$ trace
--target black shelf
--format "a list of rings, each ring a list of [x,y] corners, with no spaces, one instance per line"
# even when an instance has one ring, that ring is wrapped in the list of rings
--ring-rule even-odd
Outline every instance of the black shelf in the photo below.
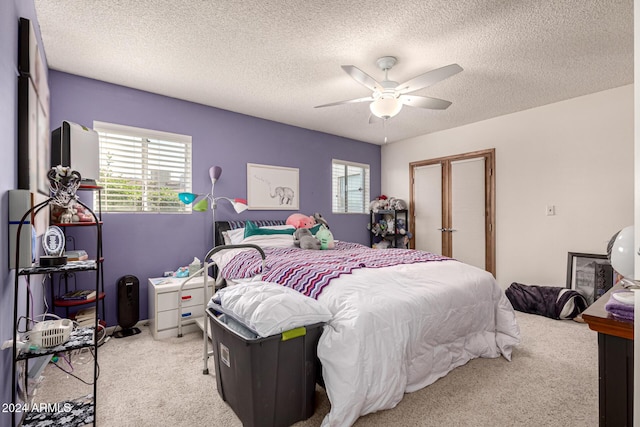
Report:
[[[68,299],[60,298],[54,299],[54,305],[57,307],[67,307],[65,308],[80,306],[82,305],[95,303],[96,299],[94,295],[94,297],[89,299]],[[98,300],[103,300],[107,293],[102,292],[98,294]]]
[[[385,209],[381,209],[376,211],[370,211],[370,228],[369,232],[370,236],[370,246],[372,247],[380,242],[385,241],[389,242],[389,248],[408,248],[408,244],[400,243],[409,232],[408,210],[406,209],[399,210]],[[375,225],[380,223],[385,215],[389,215],[393,217],[393,230],[384,232],[383,234],[376,234],[374,230]],[[404,220],[404,227],[406,234],[398,233],[398,219]]]
[[[25,268],[18,269],[18,275],[30,275],[39,274],[58,273],[82,271],[86,271],[97,270],[97,264],[96,260],[86,260],[82,261],[70,261],[66,264],[61,266],[48,266],[42,267],[37,264],[31,267]]]
[[[55,354],[69,351],[94,346],[94,327],[81,327],[83,328],[78,328],[71,332],[69,340],[63,344],[53,347],[24,350],[20,351],[17,356],[16,360],[24,360],[51,354]]]
[[[98,343],[96,325],[99,320],[96,316],[96,324],[77,328],[71,332],[69,340],[59,346],[42,348],[33,346],[23,349],[18,348],[18,342],[24,337],[18,326],[20,321],[18,296],[21,292],[21,277],[28,277],[32,275],[56,275],[67,283],[68,277],[75,277],[75,273],[84,272],[95,272],[93,288],[100,297],[80,302],[95,307],[97,316],[99,301],[104,314],[104,278],[102,272],[103,261],[102,252],[102,221],[93,210],[77,199],[76,204],[83,206],[86,212],[92,216],[93,221],[79,224],[65,224],[64,227],[80,226],[84,228],[91,226],[96,228],[96,259],[69,262],[60,266],[42,266],[35,264],[25,268],[17,268],[14,277],[14,296],[12,366],[12,404],[16,407],[24,410],[12,412],[12,425],[31,426],[35,427],[54,425],[77,426],[89,424],[95,425],[96,401],[98,369],[97,361]],[[67,353],[79,349],[91,349],[93,356],[93,375],[92,394],[72,400],[56,403],[32,403],[35,395],[31,390],[32,386],[25,375],[18,373],[28,372],[31,364],[37,364],[40,357],[63,353]],[[15,265],[20,266],[20,251],[21,233],[28,218],[32,219],[40,213],[49,212],[47,208],[54,200],[50,198],[34,206],[24,214],[18,225],[15,248],[16,256]],[[24,313],[30,313],[31,300],[26,297]],[[52,305],[57,306],[55,302],[52,277],[50,288]],[[19,388],[27,396],[24,402],[18,392]],[[31,323],[27,321],[26,334],[31,330]]]
[[[21,425],[23,427],[59,426],[72,427],[81,426],[95,423],[94,399],[90,394],[82,398],[54,403],[50,403],[39,405],[29,405],[24,409],[31,409],[25,415]]]

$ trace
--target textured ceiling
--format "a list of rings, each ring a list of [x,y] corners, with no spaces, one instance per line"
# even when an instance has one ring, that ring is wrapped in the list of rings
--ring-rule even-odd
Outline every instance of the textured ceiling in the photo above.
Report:
[[[296,126],[382,145],[385,136],[392,142],[632,83],[633,79],[633,0],[402,0],[396,1],[338,0],[310,1],[152,0],[34,0],[45,49],[50,68]],[[397,56],[398,62],[388,76],[399,83],[435,68],[458,62],[465,71],[414,94],[445,99],[454,102],[447,110],[441,111],[404,107],[400,114],[384,123],[368,124],[369,112],[367,102],[315,109],[315,105],[368,96],[372,93],[347,75],[339,66],[352,64],[379,81],[385,76],[376,66],[376,58],[387,55]]]

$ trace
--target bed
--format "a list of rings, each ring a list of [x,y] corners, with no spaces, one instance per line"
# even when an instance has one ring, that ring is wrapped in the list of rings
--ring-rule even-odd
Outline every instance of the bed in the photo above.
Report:
[[[331,311],[333,318],[324,328],[317,351],[322,368],[322,378],[332,408],[323,421],[323,426],[350,426],[362,415],[395,407],[406,393],[415,391],[433,383],[455,368],[477,357],[494,358],[503,357],[510,361],[513,346],[519,343],[519,331],[512,306],[490,273],[455,260],[420,251],[401,249],[376,250],[358,244],[338,241],[334,250],[314,251],[294,248],[292,235],[259,233],[245,238],[241,230],[246,224],[242,221],[218,221],[216,225],[217,241],[228,244],[253,243],[264,249],[266,256],[266,267],[260,276],[262,260],[258,252],[244,249],[233,249],[218,252],[214,257],[220,276],[230,284],[245,281],[260,280],[278,283],[292,288],[322,303]],[[285,227],[278,221],[254,222],[264,230],[279,230]]]

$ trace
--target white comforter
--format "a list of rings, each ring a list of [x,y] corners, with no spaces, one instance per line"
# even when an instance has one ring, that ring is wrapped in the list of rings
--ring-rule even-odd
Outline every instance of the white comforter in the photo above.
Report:
[[[362,415],[396,406],[406,392],[416,391],[434,382],[455,368],[477,357],[495,358],[501,355],[510,360],[512,347],[519,342],[519,331],[511,304],[490,274],[478,268],[452,260],[370,269],[359,269],[333,280],[317,298],[333,313],[333,318],[325,327],[318,346],[318,356],[321,362],[326,389],[331,405],[330,412],[323,421],[323,426],[350,426]],[[233,255],[233,250],[214,257],[218,266],[223,266]]]
[[[378,269],[362,269],[334,280],[317,299],[328,307],[334,316],[320,338],[318,353],[331,409],[323,421],[323,426],[351,426],[360,415],[395,407],[406,392],[416,391],[434,382],[455,368],[477,357],[495,358],[501,355],[510,360],[512,347],[519,342],[519,331],[511,304],[490,274],[477,268],[455,261],[403,265]]]

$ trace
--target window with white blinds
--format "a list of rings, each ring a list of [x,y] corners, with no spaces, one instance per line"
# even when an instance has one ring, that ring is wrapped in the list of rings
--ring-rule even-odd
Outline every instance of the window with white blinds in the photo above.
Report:
[[[333,198],[332,213],[367,213],[368,209],[370,194],[370,186],[369,165],[343,161],[334,159],[332,162],[332,194]]]
[[[182,135],[94,121],[94,128],[99,135],[100,173],[99,184],[103,187],[102,196],[102,212],[154,213],[189,213],[192,206],[183,204],[178,198],[178,192],[191,192],[192,180],[192,163],[191,136]]]

